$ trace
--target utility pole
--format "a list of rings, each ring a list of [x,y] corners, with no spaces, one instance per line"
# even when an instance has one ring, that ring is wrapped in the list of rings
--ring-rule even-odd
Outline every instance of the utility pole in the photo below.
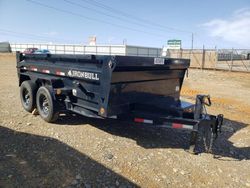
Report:
[[[189,58],[191,58],[191,54],[193,51],[193,42],[194,38],[193,40],[194,36],[193,31],[191,34],[191,50],[189,52]]]
[[[127,39],[123,39],[123,45],[126,45],[127,43]]]
[[[193,47],[194,37],[194,33],[192,31],[191,40],[191,49],[193,52]]]

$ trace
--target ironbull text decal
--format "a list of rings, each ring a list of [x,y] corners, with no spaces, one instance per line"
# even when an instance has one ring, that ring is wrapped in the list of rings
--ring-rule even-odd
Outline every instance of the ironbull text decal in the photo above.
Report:
[[[87,79],[92,80],[99,80],[99,75],[96,73],[90,72],[86,72],[74,70],[69,70],[67,74],[68,74],[69,77],[75,77]]]

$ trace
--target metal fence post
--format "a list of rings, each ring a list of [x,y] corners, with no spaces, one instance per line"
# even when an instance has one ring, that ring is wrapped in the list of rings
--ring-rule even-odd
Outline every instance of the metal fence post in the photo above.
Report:
[[[204,69],[205,61],[205,46],[203,44],[202,55],[202,60],[201,69]]]
[[[216,45],[215,47],[215,59],[216,57],[215,61],[215,65],[214,69],[217,70],[218,64],[218,53]]]
[[[233,47],[231,53],[231,58],[230,71],[232,71],[233,67],[233,49],[234,51]]]

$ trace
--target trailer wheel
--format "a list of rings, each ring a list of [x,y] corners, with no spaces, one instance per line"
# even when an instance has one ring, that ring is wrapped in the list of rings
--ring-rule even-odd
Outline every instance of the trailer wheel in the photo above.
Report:
[[[46,87],[43,86],[38,89],[36,97],[36,102],[38,111],[42,119],[46,121],[47,122],[52,122],[56,121],[59,115],[59,113],[57,105],[55,100],[53,100],[53,99],[50,92]]]
[[[27,81],[22,82],[21,86],[20,87],[20,94],[21,102],[23,107],[26,111],[31,112],[34,110],[36,103],[35,99],[35,95],[37,87],[37,85],[29,80]]]

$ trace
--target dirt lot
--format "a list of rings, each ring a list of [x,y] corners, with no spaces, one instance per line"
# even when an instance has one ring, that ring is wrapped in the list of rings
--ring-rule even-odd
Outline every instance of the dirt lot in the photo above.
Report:
[[[53,124],[46,123],[38,116],[34,116],[24,111],[21,107],[15,67],[15,57],[9,56],[1,57],[0,55],[0,187],[136,187],[250,187],[250,78],[250,74],[213,71],[189,70],[189,77],[185,81],[182,93],[184,100],[193,101],[196,93],[209,93],[212,97],[213,106],[208,111],[213,114],[223,113],[226,119],[223,128],[223,132],[216,141],[213,154],[192,155],[185,151],[190,134],[177,132],[173,130],[153,129],[132,126],[117,122],[91,119],[72,114],[65,116],[61,116],[57,123]]]

